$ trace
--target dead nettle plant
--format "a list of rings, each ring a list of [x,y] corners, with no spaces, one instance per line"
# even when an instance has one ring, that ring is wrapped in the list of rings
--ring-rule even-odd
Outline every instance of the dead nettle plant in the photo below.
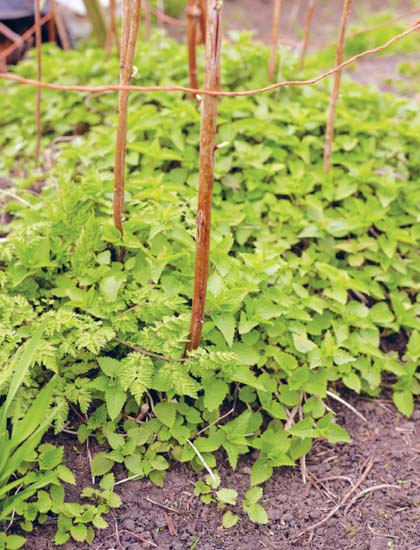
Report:
[[[124,199],[125,175],[126,142],[127,134],[128,104],[129,93],[127,89],[119,90],[118,121],[116,139],[114,170],[114,201],[113,208],[114,224],[121,234],[123,233],[123,221],[125,209]],[[133,74],[133,63],[138,33],[141,10],[141,0],[123,0],[122,27],[120,53],[120,85],[125,86],[129,85]]]
[[[305,23],[303,43],[301,52],[300,63],[300,67],[303,71],[304,68],[306,55],[308,48],[309,44],[309,40],[312,22],[314,12],[315,8],[316,0],[310,0],[307,10],[305,19]]]
[[[281,20],[282,0],[274,0],[272,29],[271,50],[269,64],[269,81],[274,83],[277,62],[278,52],[279,37]]]
[[[42,45],[41,22],[41,11],[40,0],[34,0],[34,11],[35,33],[36,48],[37,70],[37,81],[42,81],[42,51],[41,47]],[[41,145],[41,133],[42,129],[41,124],[42,124],[41,117],[41,100],[42,91],[40,87],[37,87],[36,94],[36,114],[35,112],[36,123],[35,161],[37,165],[39,161]]]
[[[191,320],[190,325],[190,337],[187,350],[192,351],[199,346],[203,325],[209,266],[212,202],[216,145],[218,102],[218,96],[204,95],[202,102],[202,111],[200,137],[199,179],[198,204],[196,222],[196,247],[194,285]],[[222,0],[208,0],[205,65],[205,90],[220,90],[220,58],[222,38]]]
[[[105,56],[106,60],[109,60],[113,44],[115,44],[117,55],[120,55],[119,43],[119,39],[117,26],[116,7],[116,0],[109,0],[108,24],[107,28],[107,32],[105,46]]]
[[[335,71],[333,84],[330,99],[327,125],[326,130],[324,154],[323,162],[324,172],[329,173],[331,166],[331,159],[334,135],[334,130],[341,80],[342,70]],[[336,67],[340,66],[343,62],[344,56],[345,40],[348,20],[352,3],[352,0],[344,0],[341,19],[339,35],[336,53]]]
[[[188,52],[189,74],[189,82],[190,88],[196,89],[199,88],[196,49],[198,44],[206,42],[206,27],[205,4],[204,0],[188,0],[186,11],[187,19],[187,38]],[[190,93],[191,97],[195,97],[195,95]],[[200,35],[198,32],[200,29]]]

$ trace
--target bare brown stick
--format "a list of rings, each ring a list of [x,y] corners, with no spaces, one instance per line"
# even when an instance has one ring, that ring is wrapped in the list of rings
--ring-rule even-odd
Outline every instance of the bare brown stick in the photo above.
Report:
[[[272,30],[271,51],[269,65],[269,81],[274,83],[275,77],[275,72],[276,66],[279,37],[282,5],[282,0],[274,0],[273,19]]]
[[[12,54],[15,50],[24,45],[25,41],[29,39],[36,31],[36,26],[34,25],[31,27],[21,35],[19,36],[19,40],[9,46],[0,52],[0,60],[6,60],[8,56]],[[51,14],[49,13],[41,18],[40,23],[41,27],[46,23],[51,20]]]
[[[316,0],[310,0],[306,14],[305,22],[304,35],[300,61],[300,68],[302,69],[304,68],[306,55],[309,43],[309,39],[312,21],[316,2]]]
[[[193,94],[215,97],[247,97],[258,94],[271,92],[280,88],[294,86],[305,86],[315,84],[319,82],[361,59],[373,54],[383,51],[409,35],[420,30],[420,22],[415,22],[413,25],[404,31],[394,36],[380,46],[366,50],[349,58],[339,65],[332,68],[311,79],[303,80],[293,80],[281,81],[261,88],[239,91],[235,91],[200,89],[195,89],[178,85],[164,86],[108,85],[101,85],[97,86],[87,85],[67,85],[50,83],[22,77],[15,74],[4,73],[0,73],[0,79],[15,82],[21,84],[53,90],[70,92],[93,93],[129,91],[146,93],[149,92],[164,92],[169,93],[173,92]],[[7,55],[16,48],[14,45],[7,49]],[[27,37],[32,35],[34,31],[30,30],[26,35]],[[4,59],[4,52],[0,54],[0,59]],[[47,15],[43,20],[48,21]]]
[[[155,17],[164,23],[169,24],[176,26],[183,26],[186,24],[185,20],[181,19],[174,18],[166,14],[158,8],[152,5],[148,1],[143,0],[143,4],[145,13],[149,13],[155,15]]]
[[[198,3],[200,11],[199,21],[201,34],[200,39],[200,43],[204,43],[205,45],[206,39],[206,7],[205,0],[198,0]]]
[[[200,342],[203,324],[209,265],[211,222],[212,198],[213,191],[217,125],[217,112],[218,98],[206,96],[203,99],[200,138],[200,158],[198,204],[198,209],[196,221],[196,248],[194,286],[191,321],[190,326],[190,340],[187,347],[189,351],[196,349]],[[205,72],[205,88],[214,90],[220,88],[220,58],[222,30],[222,2],[218,0],[209,0],[208,5],[207,20],[208,26],[207,30]]]
[[[41,31],[41,17],[40,0],[34,0],[35,28],[36,45],[37,55],[37,78],[40,82],[42,79],[42,59],[41,44],[42,40]],[[41,88],[37,88],[36,93],[36,133],[35,156],[35,161],[38,165],[41,145],[41,130],[42,132],[41,123],[41,96],[42,92]]]
[[[70,49],[70,43],[68,33],[63,20],[60,8],[56,6],[55,0],[51,0],[49,2],[53,17],[53,23],[55,23],[62,47],[65,51]]]
[[[128,89],[122,89],[119,94],[119,108],[114,167],[114,224],[121,234],[123,233],[124,199],[125,175],[126,144],[128,111],[128,99],[129,93]],[[139,26],[141,7],[141,0],[124,0],[123,5],[123,18],[121,44],[121,56],[120,83],[123,87],[129,85],[132,75],[135,50]]]
[[[342,71],[340,70],[335,73],[332,91],[330,98],[329,110],[325,141],[324,156],[324,172],[328,173],[331,167],[331,159],[334,134],[334,130],[338,100],[339,96]],[[352,3],[352,0],[344,0],[338,41],[336,55],[336,66],[339,66],[343,62],[346,32],[348,20]]]
[[[20,39],[20,35],[16,33],[0,21],[0,34],[2,34],[12,42],[17,43]]]
[[[116,9],[116,0],[109,0],[109,18],[106,38],[105,49],[105,59],[109,60],[113,42],[114,40],[119,56],[119,39],[117,26]]]
[[[199,11],[196,0],[188,0],[188,3],[186,11],[187,19],[187,31],[189,78],[189,83],[191,88],[199,88],[196,56],[197,36],[197,20],[199,16]],[[192,93],[190,97],[194,98],[195,97]]]

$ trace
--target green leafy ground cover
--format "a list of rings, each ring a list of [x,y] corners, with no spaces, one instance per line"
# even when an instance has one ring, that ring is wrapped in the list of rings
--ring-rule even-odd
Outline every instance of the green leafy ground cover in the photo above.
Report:
[[[325,438],[333,444],[351,439],[325,408],[326,392],[347,388],[376,397],[384,384],[392,384],[394,403],[408,417],[420,392],[417,369],[420,356],[419,243],[420,194],[419,105],[345,81],[336,126],[332,174],[322,173],[322,157],[329,84],[282,90],[274,94],[220,101],[219,130],[214,204],[211,271],[202,346],[191,360],[180,362],[187,341],[193,277],[198,147],[200,114],[194,103],[176,94],[131,94],[128,141],[127,216],[123,240],[112,224],[113,156],[116,119],[116,95],[87,96],[47,91],[43,93],[44,170],[33,167],[34,127],[34,89],[2,83],[0,118],[1,173],[12,179],[21,200],[12,200],[5,208],[16,218],[3,229],[0,252],[0,360],[6,374],[18,347],[45,325],[32,365],[7,415],[15,419],[23,418],[41,389],[54,377],[54,430],[77,429],[79,443],[95,437],[102,450],[93,458],[92,471],[100,485],[86,488],[81,495],[93,504],[67,503],[58,475],[50,489],[44,487],[33,500],[19,503],[14,516],[27,531],[37,518],[42,522],[51,513],[59,516],[56,542],[92,540],[93,528],[107,526],[101,515],[119,503],[113,490],[115,464],[123,464],[128,476],[148,477],[160,486],[172,460],[186,462],[203,475],[195,490],[205,503],[215,501],[226,510],[223,522],[229,528],[239,520],[232,510],[238,495],[217,477],[217,459],[224,455],[235,469],[241,456],[257,451],[243,508],[252,521],[267,523],[260,486],[278,466],[291,465],[310,451],[314,438]],[[46,47],[43,72],[50,82],[103,84],[114,82],[119,69],[116,59],[106,66],[102,51],[62,52]],[[242,35],[224,46],[223,79],[225,88],[251,88],[265,83],[267,50]],[[185,48],[159,35],[142,47],[136,84],[186,82]],[[39,469],[44,451],[54,452],[53,445],[23,457],[17,476]],[[15,70],[23,76],[34,77],[34,64],[30,59]],[[127,347],[121,340],[172,360],[157,359]],[[297,75],[293,59],[282,68],[286,76]],[[1,375],[0,395],[7,396],[9,377]],[[124,264],[116,261],[116,250],[123,245],[127,251]],[[18,547],[20,540],[3,538],[0,547]],[[30,186],[41,179],[45,183],[41,194],[35,194]],[[386,354],[396,339],[407,344]],[[58,462],[62,461],[62,448],[56,448]],[[61,480],[73,482],[66,471]],[[207,478],[204,463],[213,473]]]

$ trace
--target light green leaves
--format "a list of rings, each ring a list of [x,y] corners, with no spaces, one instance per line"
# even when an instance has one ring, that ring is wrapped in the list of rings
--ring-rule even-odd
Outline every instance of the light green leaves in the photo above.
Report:
[[[239,516],[231,512],[232,511],[227,511],[223,516],[223,526],[226,530],[233,527],[237,524],[239,520]]]
[[[413,414],[414,406],[413,393],[409,390],[404,390],[402,391],[395,391],[392,396],[394,403],[400,412],[407,417],[409,417]]]
[[[156,403],[154,410],[157,418],[166,426],[170,428],[174,426],[176,415],[176,409],[177,407],[175,403],[167,402]]]
[[[228,384],[222,380],[218,379],[210,379],[206,380],[203,380],[204,394],[204,405],[205,409],[211,412],[219,408],[223,402],[228,392]]]

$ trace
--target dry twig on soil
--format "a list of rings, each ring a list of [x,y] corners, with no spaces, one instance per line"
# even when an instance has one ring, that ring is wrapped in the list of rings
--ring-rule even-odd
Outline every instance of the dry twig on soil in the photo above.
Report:
[[[372,468],[374,463],[374,459],[370,456],[365,462],[362,467],[362,473],[360,477],[355,484],[334,507],[330,511],[325,517],[314,524],[306,528],[298,534],[294,541],[295,542],[307,533],[311,533],[321,526],[334,516],[344,505],[352,495],[360,486],[364,482]]]

